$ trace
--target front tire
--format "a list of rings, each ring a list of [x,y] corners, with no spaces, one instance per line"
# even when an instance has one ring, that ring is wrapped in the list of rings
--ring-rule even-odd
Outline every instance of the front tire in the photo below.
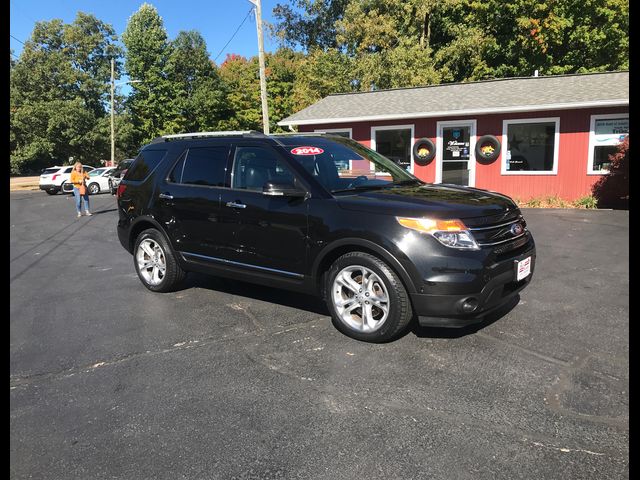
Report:
[[[173,253],[164,236],[156,229],[146,229],[137,237],[134,249],[134,264],[138,275],[144,286],[150,290],[156,292],[169,292],[175,290],[184,279],[187,273],[179,266]]]
[[[413,316],[413,312],[408,294],[401,280],[387,264],[374,256],[363,252],[352,252],[341,256],[332,265],[325,277],[325,300],[332,317],[333,324],[339,331],[353,338],[368,342],[379,343],[389,341],[397,337],[407,327]]]
[[[89,194],[94,195],[98,194],[100,191],[100,186],[96,183],[90,183],[88,187]]]

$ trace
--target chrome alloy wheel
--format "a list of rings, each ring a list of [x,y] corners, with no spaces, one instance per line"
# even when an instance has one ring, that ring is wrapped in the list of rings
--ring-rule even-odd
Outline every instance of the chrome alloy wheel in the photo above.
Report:
[[[164,252],[159,244],[152,239],[144,239],[139,245],[136,254],[136,260],[139,271],[145,282],[151,285],[156,286],[160,284],[165,277],[166,269],[166,261]]]
[[[377,331],[389,317],[390,301],[385,285],[378,275],[368,268],[357,265],[352,265],[341,270],[335,278],[332,288],[332,298],[333,304],[342,322],[352,329],[365,333]]]

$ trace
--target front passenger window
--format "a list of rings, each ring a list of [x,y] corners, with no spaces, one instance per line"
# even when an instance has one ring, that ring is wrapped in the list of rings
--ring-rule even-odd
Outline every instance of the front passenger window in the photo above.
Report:
[[[249,190],[262,191],[265,183],[270,182],[278,184],[294,184],[294,177],[287,167],[281,163],[276,155],[272,150],[262,147],[238,147],[236,151],[233,170],[233,175],[232,188]]]

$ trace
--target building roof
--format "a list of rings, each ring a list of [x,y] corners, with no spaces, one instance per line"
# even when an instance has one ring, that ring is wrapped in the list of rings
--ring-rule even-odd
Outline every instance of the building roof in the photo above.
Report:
[[[599,73],[511,78],[472,82],[443,84],[418,87],[330,95],[310,106],[282,120],[279,125],[284,126],[351,122],[452,116],[594,107],[629,105],[629,71]]]

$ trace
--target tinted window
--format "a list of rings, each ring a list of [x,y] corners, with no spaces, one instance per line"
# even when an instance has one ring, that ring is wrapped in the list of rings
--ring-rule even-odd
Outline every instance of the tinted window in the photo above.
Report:
[[[129,170],[127,172],[126,179],[135,181],[144,179],[151,173],[164,157],[167,151],[163,149],[164,150],[145,150],[140,153]]]
[[[228,147],[209,147],[205,148],[193,148],[188,150],[183,170],[181,183],[209,186],[225,186],[226,166],[228,154]]]
[[[71,172],[73,168],[74,167],[69,167],[65,169],[64,172],[65,173],[71,173]]]
[[[180,160],[175,166],[172,170],[168,178],[168,181],[174,183],[179,183],[181,182],[184,165],[186,157],[186,152],[180,156]]]
[[[286,167],[279,162],[277,156],[272,150],[262,147],[238,147],[236,151],[233,172],[233,188],[262,191],[265,183],[270,182],[281,184],[290,184],[294,183],[294,177]]]
[[[57,168],[48,168],[50,169],[45,169],[42,173],[43,175],[48,174],[50,174],[58,172],[61,169]]]

